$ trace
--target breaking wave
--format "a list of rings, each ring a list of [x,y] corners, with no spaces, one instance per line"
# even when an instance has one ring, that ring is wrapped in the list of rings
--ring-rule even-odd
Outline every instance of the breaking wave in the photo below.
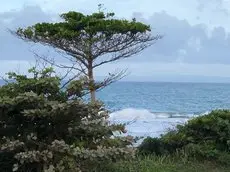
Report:
[[[113,121],[131,121],[135,120],[142,121],[150,121],[158,119],[178,118],[183,118],[188,119],[194,117],[201,116],[199,115],[204,115],[209,113],[209,111],[202,113],[192,113],[192,114],[169,112],[152,112],[146,109],[138,109],[132,108],[129,108],[121,110],[111,113],[110,116],[110,120]]]
[[[127,108],[122,110],[111,113],[110,116],[109,120],[113,123],[127,123],[126,128],[128,132],[127,134],[135,136],[148,137],[146,136],[157,137],[161,135],[159,134],[162,134],[170,129],[173,129],[176,125],[180,124],[184,124],[187,120],[201,115],[205,115],[209,113],[208,111],[204,113],[198,113],[188,114],[184,113],[164,112],[152,112],[148,110],[144,109]]]

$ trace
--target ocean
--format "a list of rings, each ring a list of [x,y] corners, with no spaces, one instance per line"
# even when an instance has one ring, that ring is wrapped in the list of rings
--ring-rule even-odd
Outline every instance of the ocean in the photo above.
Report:
[[[197,116],[206,114],[215,109],[230,109],[230,84],[212,83],[187,83],[141,82],[117,82],[98,92],[97,97],[104,102],[107,109],[110,110],[110,121],[113,123],[127,123],[126,127],[129,135],[146,137],[147,136],[157,137],[165,132],[169,129],[174,127],[178,124],[184,124],[187,120]]]
[[[212,83],[172,83],[136,82],[118,82],[109,86],[103,90],[97,93],[97,97],[104,102],[106,107],[111,111],[110,120],[115,123],[128,123],[127,126],[128,134],[135,136],[148,136],[157,137],[170,129],[175,127],[176,125],[185,123],[187,120],[200,115],[204,115],[215,109],[230,109],[230,84]]]

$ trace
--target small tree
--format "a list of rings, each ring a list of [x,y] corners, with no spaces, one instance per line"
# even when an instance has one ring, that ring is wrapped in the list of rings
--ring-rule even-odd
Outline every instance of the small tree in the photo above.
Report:
[[[35,76],[30,78],[26,76],[13,73],[9,73],[9,79],[14,81],[0,87],[0,161],[1,171],[19,171],[23,172],[27,171],[36,172],[79,172],[92,171],[99,165],[122,158],[129,158],[133,155],[133,151],[125,146],[130,144],[132,140],[128,137],[113,137],[113,131],[124,132],[124,125],[110,125],[107,119],[108,114],[100,103],[95,102],[86,104],[81,99],[83,88],[81,81],[73,81],[67,85],[65,90],[61,89],[60,79],[54,75],[52,68],[49,68],[42,71],[38,71],[33,68],[29,71]]]
[[[114,13],[105,13],[100,11],[87,16],[78,12],[71,11],[60,15],[63,21],[55,23],[39,23],[24,29],[20,28],[15,32],[17,36],[25,40],[43,44],[53,47],[67,54],[71,64],[70,66],[62,65],[58,65],[58,67],[65,68],[76,69],[86,76],[88,80],[88,87],[91,96],[91,100],[95,102],[95,91],[99,88],[104,86],[122,77],[124,73],[120,72],[111,75],[101,83],[95,83],[94,72],[95,68],[104,64],[130,57],[140,52],[162,37],[160,35],[152,36],[150,26],[137,21],[134,19],[131,21],[114,18]],[[54,65],[53,61],[49,60]]]

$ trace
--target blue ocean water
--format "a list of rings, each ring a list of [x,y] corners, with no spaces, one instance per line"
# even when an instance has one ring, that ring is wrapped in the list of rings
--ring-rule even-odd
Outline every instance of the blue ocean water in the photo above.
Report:
[[[118,82],[111,85],[98,93],[98,97],[104,102],[107,108],[111,111],[110,118],[111,121],[120,123],[127,122],[132,122],[127,126],[128,134],[138,136],[158,136],[170,128],[174,127],[180,123],[184,123],[189,119],[197,116],[206,114],[212,110],[217,109],[230,109],[230,84],[210,83],[175,83],[127,82]]]
[[[111,111],[115,111],[120,110],[127,108],[147,109],[152,112],[172,112],[177,113],[192,114],[201,113],[215,109],[224,108],[230,108],[230,84],[215,83],[165,83],[143,82],[118,82],[109,86],[103,90],[98,93],[99,97]]]

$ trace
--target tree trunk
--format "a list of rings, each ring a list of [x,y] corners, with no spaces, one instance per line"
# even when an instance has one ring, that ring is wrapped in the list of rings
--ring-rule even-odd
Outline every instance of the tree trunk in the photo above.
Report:
[[[96,100],[96,96],[95,85],[94,87],[95,84],[93,72],[92,62],[89,62],[88,71],[89,84],[89,88],[91,100],[91,102],[95,102]]]

